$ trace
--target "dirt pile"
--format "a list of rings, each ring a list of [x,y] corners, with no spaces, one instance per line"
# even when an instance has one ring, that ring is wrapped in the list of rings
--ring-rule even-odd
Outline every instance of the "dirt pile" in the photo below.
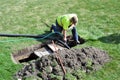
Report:
[[[65,77],[62,69],[55,54],[59,55],[58,54],[58,52],[60,57],[65,70],[66,70],[66,72],[71,74],[76,80],[80,80],[81,76],[82,75],[76,74],[74,74],[78,71],[83,71],[85,73],[89,73],[89,72],[97,70],[101,68],[106,62],[110,61],[110,59],[108,55],[105,51],[92,47],[85,47],[87,48],[77,49],[73,49],[67,50],[69,49],[60,50],[56,53],[52,54],[53,55],[43,56],[43,57],[31,62],[29,62],[29,64],[24,65],[24,67],[15,74],[15,78],[19,79],[23,79],[24,77],[24,79],[31,76],[34,76],[34,78],[39,78],[39,80],[70,80]]]

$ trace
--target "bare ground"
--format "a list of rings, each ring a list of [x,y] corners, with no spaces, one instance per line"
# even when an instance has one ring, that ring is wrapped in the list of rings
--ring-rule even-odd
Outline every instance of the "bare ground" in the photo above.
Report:
[[[98,70],[106,63],[110,61],[110,57],[108,56],[107,52],[104,51],[96,48],[94,47],[84,47],[86,48],[78,49],[68,49],[60,50],[56,53],[52,54],[53,55],[44,56],[36,60],[32,61],[25,65],[24,65],[22,69],[17,72],[16,73],[14,77],[18,79],[24,79],[22,80],[26,79],[25,80],[29,77],[33,76],[39,80],[69,80],[65,75],[64,77],[64,73],[63,69],[65,69],[66,72],[72,74],[70,75],[74,76],[75,80],[80,80],[82,77],[83,76],[75,73],[81,71],[83,71],[85,73],[89,73],[89,72]],[[61,62],[63,66],[62,68],[60,62],[61,60]],[[59,59],[57,58],[60,58],[60,61]],[[54,76],[59,76],[57,77]]]

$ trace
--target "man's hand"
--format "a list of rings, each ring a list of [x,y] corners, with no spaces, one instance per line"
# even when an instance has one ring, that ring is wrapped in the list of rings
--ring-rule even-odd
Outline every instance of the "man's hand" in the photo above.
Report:
[[[67,42],[67,40],[68,39],[64,38],[64,42]]]

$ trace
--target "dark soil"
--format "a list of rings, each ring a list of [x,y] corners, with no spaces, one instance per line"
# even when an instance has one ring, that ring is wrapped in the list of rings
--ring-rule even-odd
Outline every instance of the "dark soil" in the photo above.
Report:
[[[64,73],[58,58],[60,58],[60,59],[62,63],[63,67],[67,73],[69,73],[73,76],[74,76],[75,79],[74,80],[80,80],[82,75],[76,74],[74,74],[78,71],[84,71],[84,73],[90,73],[88,72],[99,70],[106,62],[110,61],[110,59],[108,55],[105,51],[92,47],[85,47],[87,48],[77,49],[68,49],[60,50],[56,53],[52,54],[53,55],[44,56],[36,60],[32,61],[25,65],[24,66],[23,68],[16,73],[14,77],[18,79],[23,79],[23,80],[29,77],[33,78],[31,77],[33,76],[39,80],[70,80],[65,77],[67,76],[64,76]],[[70,79],[72,80],[74,79]]]

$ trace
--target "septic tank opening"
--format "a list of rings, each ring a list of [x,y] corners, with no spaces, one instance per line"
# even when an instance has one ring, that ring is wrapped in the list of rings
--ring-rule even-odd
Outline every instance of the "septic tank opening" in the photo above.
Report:
[[[19,63],[27,62],[33,60],[38,59],[36,58],[40,58],[38,56],[33,53],[29,56],[30,57],[20,60],[19,59]]]

